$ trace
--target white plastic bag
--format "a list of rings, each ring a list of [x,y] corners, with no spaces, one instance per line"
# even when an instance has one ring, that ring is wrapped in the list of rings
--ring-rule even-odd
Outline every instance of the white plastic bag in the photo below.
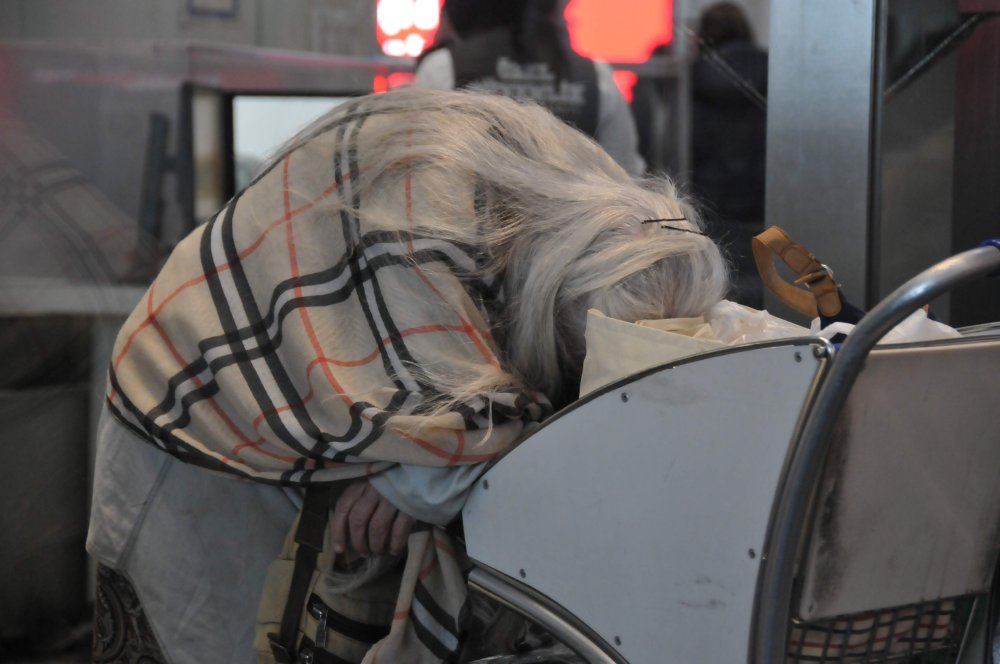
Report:
[[[758,310],[724,299],[712,307],[706,315],[707,321],[711,327],[715,338],[729,345],[733,345],[777,339],[806,336],[811,333],[808,329],[777,317],[764,310]]]
[[[883,344],[891,344],[954,338],[963,336],[957,330],[942,323],[929,319],[926,312],[922,309],[918,309],[887,333],[878,343]],[[831,339],[840,332],[848,336],[855,326],[848,323],[834,323],[820,330],[820,319],[813,319],[810,329],[810,335]]]

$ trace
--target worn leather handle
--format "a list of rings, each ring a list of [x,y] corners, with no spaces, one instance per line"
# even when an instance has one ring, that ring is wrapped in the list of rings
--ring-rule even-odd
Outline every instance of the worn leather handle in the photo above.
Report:
[[[780,227],[772,226],[752,239],[753,256],[759,274],[764,284],[783,302],[798,312],[810,318],[814,318],[821,314],[826,317],[833,317],[840,313],[842,306],[839,289],[831,271],[803,246],[793,241]],[[786,281],[776,271],[774,261],[775,256],[779,257],[798,277],[793,284],[804,284],[806,288],[801,288]]]

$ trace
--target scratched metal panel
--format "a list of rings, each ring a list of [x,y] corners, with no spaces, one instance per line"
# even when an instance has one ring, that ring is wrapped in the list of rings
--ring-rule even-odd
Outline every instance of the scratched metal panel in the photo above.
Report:
[[[810,543],[800,615],[810,620],[986,591],[994,568],[1000,533],[1000,436],[996,424],[996,409],[1000,401],[1000,337],[987,341],[969,341],[924,347],[878,350],[869,357],[835,432],[836,440],[824,477]]]
[[[575,614],[632,663],[745,662],[760,557],[775,490],[796,423],[820,365],[804,340],[786,345],[717,355],[658,371],[602,393],[547,424],[496,465],[473,490],[463,514],[468,552],[477,560],[526,583]]]

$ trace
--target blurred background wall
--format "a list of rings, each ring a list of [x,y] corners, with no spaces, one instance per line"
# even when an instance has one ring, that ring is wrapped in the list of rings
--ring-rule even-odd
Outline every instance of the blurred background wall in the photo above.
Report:
[[[0,5],[0,38],[97,43],[158,40],[195,40],[275,48],[366,56],[376,54],[374,1],[368,0],[166,0],[4,0]]]

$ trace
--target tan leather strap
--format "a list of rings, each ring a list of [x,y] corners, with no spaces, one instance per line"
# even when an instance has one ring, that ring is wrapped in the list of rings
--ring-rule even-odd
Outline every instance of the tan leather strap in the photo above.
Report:
[[[832,272],[804,247],[794,242],[780,227],[772,226],[752,239],[752,251],[758,272],[765,286],[786,304],[803,315],[814,318],[821,314],[827,317],[833,317],[840,313],[842,305],[839,293],[839,285],[834,281]],[[775,254],[798,276],[794,283],[806,285],[807,290],[788,283],[777,273],[774,263]]]

